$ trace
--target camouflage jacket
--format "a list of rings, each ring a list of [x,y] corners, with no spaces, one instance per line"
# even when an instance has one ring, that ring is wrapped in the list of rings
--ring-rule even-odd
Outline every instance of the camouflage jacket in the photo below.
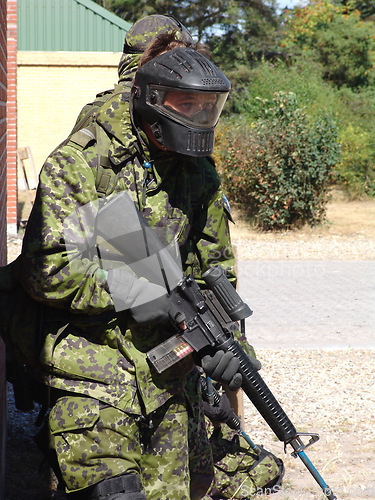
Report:
[[[116,313],[111,296],[107,290],[105,276],[96,258],[81,257],[78,266],[72,265],[67,256],[64,238],[64,224],[75,211],[98,198],[96,180],[98,163],[102,162],[116,174],[114,191],[127,191],[151,226],[165,227],[178,238],[184,271],[191,274],[202,284],[201,275],[210,265],[221,263],[231,280],[235,282],[233,254],[228,231],[228,213],[219,179],[212,161],[206,157],[198,159],[162,153],[144,144],[144,157],[139,154],[139,146],[129,118],[128,91],[115,93],[100,107],[90,125],[96,130],[91,140],[82,142],[72,137],[57,148],[49,157],[42,168],[35,202],[26,230],[22,252],[22,281],[27,292],[45,305],[45,313],[40,360],[46,384],[58,389],[91,396],[128,412],[137,414],[152,412],[175,394],[182,391],[188,366],[184,371],[182,363],[160,375],[151,371],[146,359],[146,351],[172,334],[173,330],[132,326],[127,312]],[[151,171],[142,167],[145,159],[151,161]]]

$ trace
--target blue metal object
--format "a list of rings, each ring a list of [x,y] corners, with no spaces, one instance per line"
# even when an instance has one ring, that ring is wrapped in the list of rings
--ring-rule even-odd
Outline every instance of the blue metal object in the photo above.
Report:
[[[325,496],[330,500],[338,500],[332,490],[324,480],[310,460],[307,456],[304,450],[319,439],[319,437],[317,434],[309,433],[300,433],[288,443],[284,444],[290,444],[294,450],[292,456],[296,457],[298,456],[304,464],[321,488]],[[301,436],[309,436],[311,441],[306,445],[301,441]]]
[[[241,434],[250,446],[257,454],[259,454],[261,450],[250,438],[241,427],[240,430],[240,432]]]

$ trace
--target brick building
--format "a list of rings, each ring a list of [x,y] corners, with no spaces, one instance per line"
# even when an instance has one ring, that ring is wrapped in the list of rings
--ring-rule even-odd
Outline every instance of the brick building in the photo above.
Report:
[[[7,77],[8,81],[7,100],[7,153],[6,157],[7,163],[7,225],[11,232],[15,232],[17,221],[17,120],[17,88],[16,90],[17,60],[17,0],[7,0],[8,29],[7,52]]]
[[[10,37],[12,37],[12,31],[14,27],[14,20],[12,14],[15,2],[8,0],[9,14],[9,19],[7,19],[7,2],[0,2],[0,265],[6,265],[6,231],[7,227],[6,210],[7,184],[7,127],[6,112],[7,90],[7,25]],[[6,397],[5,362],[5,350],[3,342],[0,337],[0,500],[4,497],[5,460],[6,428]],[[12,68],[10,61],[8,64],[8,70]]]

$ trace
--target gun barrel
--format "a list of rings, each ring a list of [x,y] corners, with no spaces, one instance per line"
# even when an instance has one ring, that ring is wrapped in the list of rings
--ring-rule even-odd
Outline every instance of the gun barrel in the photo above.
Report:
[[[232,352],[240,361],[240,369],[242,376],[242,388],[251,401],[276,435],[279,440],[287,443],[297,436],[297,432],[294,426],[267,385],[251,362],[248,357],[239,344],[232,339],[227,339],[223,345],[218,347]]]

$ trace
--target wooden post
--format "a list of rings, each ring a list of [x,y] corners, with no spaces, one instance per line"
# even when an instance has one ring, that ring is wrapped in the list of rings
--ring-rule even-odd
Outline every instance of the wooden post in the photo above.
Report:
[[[240,389],[236,392],[230,391],[229,388],[225,388],[225,391],[231,403],[233,409],[236,414],[241,417],[242,423],[244,420],[244,406],[243,391],[244,390]],[[236,244],[232,244],[235,261],[235,271],[237,278],[237,288],[238,286],[239,279],[238,268],[238,257]]]

